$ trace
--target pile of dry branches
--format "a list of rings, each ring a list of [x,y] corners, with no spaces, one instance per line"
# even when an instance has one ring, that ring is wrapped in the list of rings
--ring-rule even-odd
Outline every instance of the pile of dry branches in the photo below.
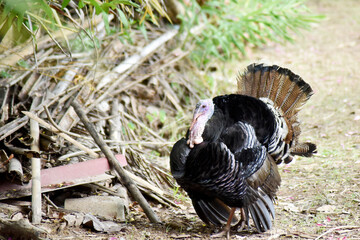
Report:
[[[183,74],[192,64],[186,65],[184,57],[189,53],[176,48],[176,38],[178,31],[174,29],[153,29],[147,33],[147,41],[140,31],[132,30],[133,43],[130,44],[116,36],[106,36],[101,18],[96,18],[92,25],[95,38],[88,40],[94,45],[100,43],[98,48],[85,46],[86,39],[82,39],[81,44],[85,49],[70,54],[59,49],[51,37],[45,36],[38,39],[36,52],[30,42],[2,52],[0,66],[8,75],[0,79],[0,177],[20,183],[27,183],[31,178],[31,159],[35,158],[40,159],[41,168],[51,168],[55,166],[84,161],[96,157],[99,150],[70,104],[75,100],[80,103],[98,132],[114,152],[123,153],[128,163],[127,170],[137,176],[133,178],[144,193],[167,205],[174,205],[171,199],[174,182],[168,171],[168,156],[171,145],[186,129],[182,123],[189,117],[183,113],[190,112],[181,105],[192,105],[199,98]],[[64,34],[75,43],[80,35],[63,31],[56,36],[60,39]],[[19,165],[18,171],[9,171],[10,163],[16,161]],[[83,30],[90,26],[82,26]]]

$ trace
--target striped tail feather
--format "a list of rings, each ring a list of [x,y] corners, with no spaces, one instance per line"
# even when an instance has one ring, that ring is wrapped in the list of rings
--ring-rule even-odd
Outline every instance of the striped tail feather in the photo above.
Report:
[[[258,196],[260,197],[257,200],[250,204],[244,207],[244,208],[246,219],[247,224],[249,225],[249,216],[250,214],[253,221],[258,232],[265,232],[271,229],[272,227],[272,220],[275,219],[275,210],[273,201],[268,195],[261,191],[260,191]]]
[[[309,84],[308,84],[299,76],[293,73],[291,70],[274,65],[270,66],[266,66],[263,64],[255,64],[255,63],[248,66],[244,74],[240,74],[237,79],[238,81],[238,92],[239,94],[251,96],[257,98],[263,98],[270,99],[274,107],[285,120],[288,127],[288,134],[285,139],[286,144],[292,143],[291,146],[295,149],[290,149],[291,154],[295,155],[310,156],[316,152],[316,145],[311,143],[308,148],[301,147],[297,147],[298,144],[301,146],[306,146],[306,143],[298,143],[298,142],[298,138],[301,132],[299,121],[297,116],[302,107],[311,96],[314,93]],[[310,152],[302,152],[306,149]],[[288,162],[291,158],[289,156]]]
[[[296,146],[291,149],[291,154],[296,155],[307,157],[309,157],[313,154],[317,152],[316,146],[315,144],[306,142],[307,143],[300,143],[296,145]]]
[[[229,217],[231,208],[229,207],[224,203],[220,200],[216,198],[212,198],[202,199],[192,198],[192,202],[195,210],[198,215],[205,223],[210,224],[210,223],[214,225],[219,226],[226,224]],[[236,224],[239,220],[234,216],[232,219],[231,223],[232,225]]]
[[[299,76],[295,74],[288,69],[280,67],[276,65],[270,66],[265,66],[262,64],[252,64],[247,67],[246,72],[238,77],[238,90],[240,94],[251,96],[258,98],[267,98],[273,101],[276,107],[280,108],[286,117],[290,118],[299,111],[302,106],[311,96],[313,92],[309,84],[308,84]]]

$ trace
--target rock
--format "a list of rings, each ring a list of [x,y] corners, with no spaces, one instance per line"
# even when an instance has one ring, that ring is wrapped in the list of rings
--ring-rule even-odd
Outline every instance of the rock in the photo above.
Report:
[[[11,218],[11,220],[15,220],[16,221],[24,218],[22,213],[20,212],[18,212],[14,214]]]
[[[78,198],[74,198],[66,199],[64,205],[65,209],[83,212],[92,214],[112,219],[115,218],[121,221],[125,221],[125,211],[127,207],[127,202],[125,199],[115,196],[89,196],[91,197]]]
[[[316,209],[318,212],[329,213],[335,213],[335,211],[337,207],[333,205],[324,205]]]
[[[83,225],[89,227],[99,232],[105,232],[109,233],[121,231],[122,227],[122,226],[111,221],[101,221],[94,216],[90,215],[91,214],[87,214],[84,216]]]
[[[119,184],[115,184],[113,188],[114,188],[117,193],[118,194],[119,194],[118,196],[124,199],[125,203],[126,212],[128,213],[129,211],[130,200],[128,194],[127,190],[123,185]]]
[[[85,216],[81,213],[75,213],[73,214],[68,214],[63,217],[63,218],[67,223],[68,226],[75,226],[77,227],[81,225],[83,221],[84,217]]]
[[[284,205],[284,210],[285,210],[289,212],[299,213],[300,212],[299,208],[292,203],[287,203],[285,204]]]

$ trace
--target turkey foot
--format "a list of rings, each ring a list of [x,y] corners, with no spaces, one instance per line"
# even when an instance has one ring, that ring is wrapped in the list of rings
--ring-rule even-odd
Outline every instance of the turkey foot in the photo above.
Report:
[[[226,239],[230,239],[230,226],[228,226],[226,225],[221,232],[211,235],[212,238],[221,238],[226,236]]]
[[[246,223],[245,218],[246,220],[245,213],[245,212],[243,208],[239,209],[241,210],[241,218],[239,222],[234,226],[232,228],[237,230],[239,232],[243,230],[245,226]]]
[[[226,236],[226,239],[230,239],[230,230],[231,222],[235,212],[236,208],[231,208],[230,216],[229,217],[226,225],[221,232],[220,232],[216,234],[211,235],[211,237],[218,238]]]

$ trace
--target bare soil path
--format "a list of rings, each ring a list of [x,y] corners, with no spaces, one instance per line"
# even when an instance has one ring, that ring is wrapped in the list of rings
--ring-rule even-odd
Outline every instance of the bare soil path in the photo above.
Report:
[[[278,202],[274,230],[264,234],[233,234],[232,239],[274,239],[283,238],[314,239],[322,235],[322,239],[360,239],[360,73],[360,2],[355,0],[337,1],[321,1],[309,1],[309,7],[313,12],[326,15],[326,19],[315,26],[309,31],[304,31],[303,36],[297,37],[293,44],[272,44],[250,54],[245,61],[235,63],[232,71],[237,72],[239,67],[244,68],[250,63],[264,61],[269,64],[277,64],[290,69],[301,76],[311,85],[315,93],[299,115],[303,125],[302,139],[314,142],[318,145],[318,156],[311,158],[298,158],[294,163],[280,167],[283,180],[282,185],[278,193]],[[201,237],[208,237],[206,231]]]
[[[313,88],[315,93],[308,103],[304,106],[300,118],[303,124],[303,139],[315,142],[318,146],[318,156],[309,159],[305,158],[298,159],[295,163],[281,167],[283,182],[278,197],[277,217],[274,230],[266,238],[276,236],[302,238],[315,238],[323,234],[323,239],[360,239],[360,79],[359,75],[360,57],[360,2],[352,0],[346,1],[322,1],[311,1],[310,8],[316,12],[326,15],[327,19],[315,27],[309,32],[304,32],[302,37],[298,38],[294,44],[288,44],[284,46],[277,44],[263,48],[252,55],[250,59],[265,60],[269,63],[287,67],[304,78]]]

